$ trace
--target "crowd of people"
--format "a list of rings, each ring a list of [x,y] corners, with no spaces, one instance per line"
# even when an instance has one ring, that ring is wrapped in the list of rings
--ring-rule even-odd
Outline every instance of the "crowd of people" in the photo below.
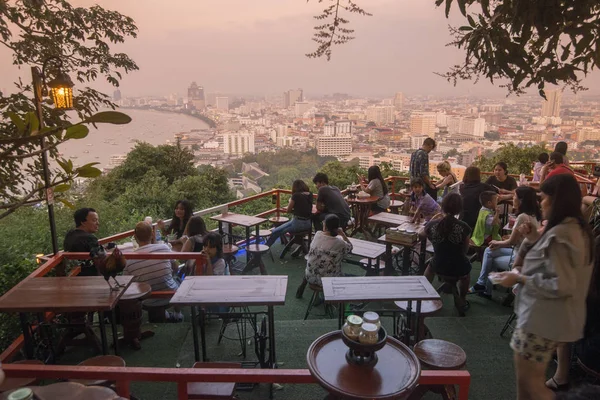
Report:
[[[441,178],[436,183],[430,175],[428,154],[437,147],[435,140],[427,138],[420,149],[413,153],[410,162],[410,180],[404,211],[412,215],[414,221],[425,221],[421,232],[431,243],[435,252],[424,274],[431,281],[437,275],[457,278],[462,313],[469,308],[468,295],[475,295],[492,299],[494,284],[506,287],[516,294],[513,307],[518,320],[509,346],[513,349],[519,399],[552,399],[553,391],[568,387],[570,356],[573,346],[599,370],[600,340],[600,275],[596,252],[600,239],[595,238],[589,220],[581,213],[586,207],[581,188],[569,163],[564,142],[559,143],[551,154],[540,154],[533,165],[534,182],[539,182],[539,191],[509,176],[509,166],[501,160],[494,165],[493,174],[483,183],[479,167],[471,166],[466,169],[461,183],[446,160],[436,166]],[[304,180],[294,180],[287,210],[294,218],[274,229],[266,244],[272,246],[282,235],[310,230],[312,224],[317,232],[311,242],[306,261],[305,277],[296,294],[300,298],[307,284],[321,285],[321,277],[342,275],[342,261],[353,248],[344,231],[351,220],[351,211],[340,190],[330,184],[327,174],[317,173],[313,180],[318,192],[313,207],[313,194]],[[193,216],[191,203],[182,200],[177,202],[172,219],[168,225],[161,221],[157,222],[158,235],[148,223],[141,222],[136,225],[134,234],[139,247],[135,251],[147,253],[172,251],[203,252],[208,260],[202,267],[205,274],[226,275],[230,273],[224,260],[222,237],[217,233],[208,231],[202,217]],[[124,272],[138,280],[149,283],[153,290],[176,290],[182,269],[177,262],[166,260],[130,260]],[[67,234],[64,245],[65,251],[89,251],[99,243],[93,234],[98,230],[99,218],[94,208],[76,210],[74,217],[77,228]],[[372,213],[386,212],[390,204],[390,194],[378,166],[372,166],[360,188],[378,199],[372,206]],[[547,365],[556,353],[559,367],[551,380],[545,380]],[[475,283],[471,286],[472,261],[478,254],[481,258],[481,270]],[[184,273],[193,274],[198,266],[190,259],[183,268]],[[184,317],[178,309],[167,314],[170,320],[180,321]],[[82,275],[95,275],[92,267],[88,265],[82,268]],[[499,203],[508,204],[514,216],[503,215],[506,208]],[[508,220],[509,234],[503,236],[503,220]],[[156,243],[157,237],[162,235],[168,242]]]

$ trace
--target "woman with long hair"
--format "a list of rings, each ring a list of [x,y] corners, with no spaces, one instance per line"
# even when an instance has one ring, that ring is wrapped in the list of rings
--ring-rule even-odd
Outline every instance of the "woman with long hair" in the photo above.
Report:
[[[383,178],[379,166],[371,166],[368,170],[367,180],[368,178],[368,185],[362,185],[364,191],[372,196],[378,197],[378,201],[371,206],[373,213],[378,213],[386,211],[390,204],[390,200],[387,186]]]
[[[176,203],[174,213],[170,223],[168,227],[165,227],[165,223],[162,219],[157,222],[157,226],[161,231],[164,236],[171,234],[175,234],[176,239],[180,239],[184,234],[186,226],[193,213],[193,209],[192,205],[189,201],[185,200],[178,200]]]
[[[181,251],[184,252],[201,252],[203,249],[203,241],[204,237],[208,232],[205,222],[201,216],[192,216],[189,220],[185,230],[187,234],[188,238],[184,244]]]
[[[265,244],[271,246],[283,235],[289,232],[294,232],[311,231],[311,222],[313,199],[313,195],[304,181],[298,179],[293,182],[292,187],[292,195],[289,201],[287,209],[287,213],[293,213],[293,218],[289,221],[272,230],[271,235]]]
[[[516,212],[517,216],[510,237],[506,240],[492,240],[489,245],[485,250],[482,262],[482,267],[479,278],[474,286],[469,289],[470,294],[477,293],[481,296],[491,300],[493,285],[488,279],[488,274],[494,270],[509,270],[514,258],[514,251],[520,247],[523,238],[519,232],[519,227],[524,223],[531,222],[537,229],[541,220],[541,213],[537,198],[536,191],[530,187],[523,186],[516,188],[513,200],[513,208]]]
[[[492,186],[481,182],[481,173],[479,168],[475,166],[471,166],[466,169],[463,178],[463,184],[460,188],[460,194],[463,200],[463,212],[461,218],[472,230],[475,228],[476,222],[482,205],[480,202],[480,194],[486,191],[493,191],[497,193],[499,191]]]
[[[545,383],[546,369],[555,351],[564,348],[561,344],[574,342],[583,337],[586,318],[586,300],[593,268],[595,248],[591,228],[581,215],[581,195],[577,182],[572,175],[560,174],[547,179],[541,186],[542,198],[541,205],[542,217],[548,221],[541,234],[533,221],[523,222],[518,231],[525,237],[513,270],[490,275],[492,281],[506,287],[517,285],[515,307],[517,322],[511,341],[514,357],[517,382],[517,400],[554,400],[554,395]]]
[[[424,274],[430,282],[436,274],[463,278],[459,282],[459,290],[462,301],[461,307],[463,312],[469,306],[466,297],[469,286],[469,274],[471,270],[471,265],[467,255],[471,230],[467,224],[456,217],[462,212],[463,204],[461,196],[456,193],[450,193],[442,200],[442,213],[435,216],[425,227],[423,233],[431,242],[434,248],[434,254],[432,262],[426,269]]]

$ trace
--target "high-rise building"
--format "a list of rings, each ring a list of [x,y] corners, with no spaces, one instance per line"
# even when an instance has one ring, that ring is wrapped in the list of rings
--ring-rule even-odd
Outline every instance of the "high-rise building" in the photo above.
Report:
[[[223,149],[225,154],[234,155],[242,155],[246,153],[255,153],[255,137],[254,133],[242,132],[244,133],[227,133],[223,135]]]
[[[374,122],[378,126],[393,124],[395,120],[394,110],[395,111],[394,106],[372,106],[367,108],[366,114],[366,118],[368,122]]]
[[[222,97],[216,97],[216,107],[218,110],[227,111],[229,110],[229,99],[230,98],[221,96]]]
[[[324,124],[324,128],[323,135],[326,136],[341,136],[345,137],[346,136],[351,135],[351,131],[352,127],[350,120],[333,120],[335,121],[330,121]]]
[[[396,110],[401,111],[404,105],[404,96],[402,92],[397,92],[395,95],[393,102],[393,104]]]
[[[410,117],[410,131],[412,136],[416,136],[423,135],[430,137],[434,137],[436,132],[436,124],[437,118],[436,113],[430,112],[413,112]]]
[[[546,100],[542,100],[542,104],[541,115],[543,117],[560,117],[560,111],[562,92],[559,90],[549,90],[545,92],[546,96]]]
[[[447,116],[447,129],[449,134],[460,134],[473,136],[478,137],[484,137],[485,129],[485,124],[486,122],[484,118],[479,118],[456,116]]]
[[[352,138],[350,135],[344,136],[328,136],[322,135],[317,138],[316,141],[317,152],[319,156],[342,156],[349,155],[352,151]]]
[[[192,83],[188,89],[188,103],[192,104],[195,108],[200,110],[205,109],[206,105],[204,93],[204,89],[202,86],[198,86],[196,82],[192,82]]]
[[[303,116],[311,107],[311,104],[307,102],[301,101],[297,101],[294,106],[295,114],[294,112],[295,117],[299,118]]]
[[[289,108],[295,105],[296,102],[304,102],[303,91],[302,89],[292,89],[285,92],[284,93],[284,108]]]

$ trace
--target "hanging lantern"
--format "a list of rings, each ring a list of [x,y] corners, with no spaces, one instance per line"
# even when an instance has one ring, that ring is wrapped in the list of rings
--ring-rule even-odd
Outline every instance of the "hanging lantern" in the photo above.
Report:
[[[56,109],[64,110],[73,109],[73,89],[74,85],[69,76],[60,70],[59,70],[55,79],[54,79],[48,83],[51,93],[51,97],[54,103]]]

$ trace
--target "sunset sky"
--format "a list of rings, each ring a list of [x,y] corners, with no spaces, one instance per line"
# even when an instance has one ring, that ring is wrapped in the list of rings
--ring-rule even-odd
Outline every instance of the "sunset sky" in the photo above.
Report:
[[[100,6],[116,10],[133,18],[139,27],[139,37],[119,47],[138,63],[140,70],[125,77],[121,89],[124,96],[184,93],[190,82],[195,81],[204,86],[207,92],[217,91],[232,94],[275,94],[291,88],[302,87],[307,96],[338,92],[367,96],[392,96],[397,90],[412,95],[491,95],[501,97],[507,92],[486,82],[477,83],[464,82],[455,87],[433,72],[443,72],[451,65],[460,62],[462,54],[458,49],[444,46],[450,39],[443,10],[435,7],[433,0],[359,0],[359,4],[372,13],[373,17],[349,16],[357,38],[348,44],[336,47],[331,61],[308,59],[304,55],[317,47],[310,39],[316,22],[313,18],[328,2],[320,4],[315,0],[229,0],[98,0]],[[11,66],[10,53],[2,48],[0,55],[3,59],[0,80],[0,88],[11,90],[12,84],[19,72]],[[585,81],[592,94],[600,94],[600,73],[596,72]],[[75,4],[90,5],[94,2],[79,0]],[[99,89],[112,90],[108,85],[100,84]],[[455,17],[450,21],[459,24],[462,19]],[[26,80],[28,68],[20,72]]]

